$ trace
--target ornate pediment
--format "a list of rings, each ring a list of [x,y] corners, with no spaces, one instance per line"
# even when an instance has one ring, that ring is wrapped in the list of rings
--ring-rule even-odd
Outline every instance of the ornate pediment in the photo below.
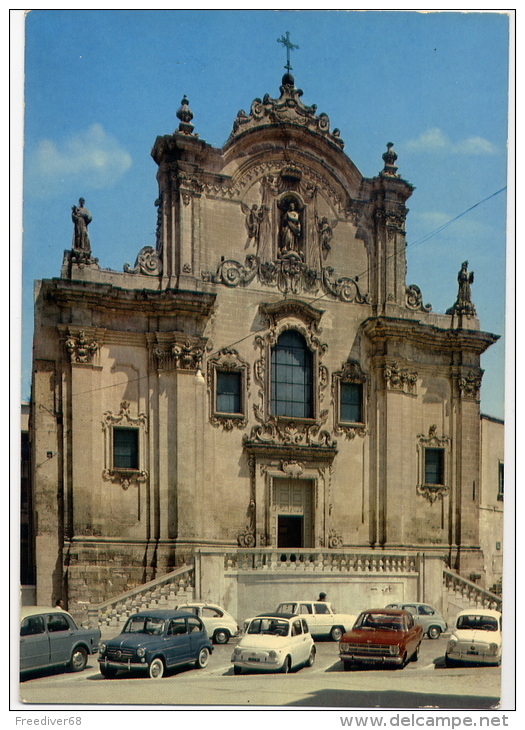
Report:
[[[230,140],[235,138],[246,131],[258,127],[279,124],[289,124],[309,129],[321,135],[343,150],[344,143],[340,136],[339,130],[335,129],[330,133],[330,121],[328,115],[324,113],[316,115],[317,105],[306,106],[301,100],[304,91],[295,87],[293,74],[288,73],[283,76],[279,99],[273,99],[267,93],[262,99],[256,98],[252,103],[249,115],[242,108],[238,113],[233,125]]]

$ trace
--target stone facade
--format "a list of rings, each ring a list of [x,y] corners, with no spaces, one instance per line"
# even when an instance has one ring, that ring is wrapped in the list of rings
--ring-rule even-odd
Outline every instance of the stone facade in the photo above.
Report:
[[[60,278],[37,282],[32,409],[38,603],[48,603],[58,595],[66,594],[70,605],[102,601],[191,560],[195,548],[261,547],[406,549],[438,556],[466,576],[483,569],[478,510],[480,502],[479,392],[481,381],[480,356],[498,337],[480,330],[474,308],[454,307],[445,315],[433,313],[416,285],[406,286],[405,205],[414,188],[397,174],[396,155],[390,142],[377,177],[364,178],[344,151],[338,130],[331,131],[328,117],[303,104],[291,74],[284,75],[278,98],[255,99],[248,115],[240,110],[224,148],[213,148],[197,137],[186,97],[177,113],[180,123],[175,133],[156,138],[153,150],[159,188],[156,245],[142,247],[133,266],[125,264],[121,273],[102,268],[103,252],[97,241],[65,252]],[[309,374],[303,415],[276,404],[276,368],[274,357],[284,332],[296,338]],[[120,464],[115,444],[131,433],[131,463]],[[231,383],[234,405],[224,408],[224,383]],[[357,400],[346,411],[347,393]]]

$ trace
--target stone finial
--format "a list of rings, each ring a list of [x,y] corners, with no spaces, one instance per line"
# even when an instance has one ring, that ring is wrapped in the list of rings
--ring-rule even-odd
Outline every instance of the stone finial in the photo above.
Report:
[[[189,102],[185,94],[181,102],[181,106],[176,113],[176,115],[180,122],[177,132],[190,135],[193,134],[194,125],[191,124],[191,120],[193,119],[193,114],[189,108]]]
[[[394,164],[397,159],[397,155],[393,149],[393,143],[388,141],[387,146],[387,152],[383,153],[382,157],[385,164],[383,169],[381,173],[383,176],[394,177],[398,177],[397,172],[398,167]]]

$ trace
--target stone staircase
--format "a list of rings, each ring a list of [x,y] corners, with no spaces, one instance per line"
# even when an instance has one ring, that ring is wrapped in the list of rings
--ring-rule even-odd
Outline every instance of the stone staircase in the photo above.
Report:
[[[482,588],[475,583],[465,578],[450,570],[445,568],[443,572],[444,604],[444,610],[452,621],[458,611],[470,608],[480,608],[493,609],[498,611],[502,611],[502,597],[488,590]]]

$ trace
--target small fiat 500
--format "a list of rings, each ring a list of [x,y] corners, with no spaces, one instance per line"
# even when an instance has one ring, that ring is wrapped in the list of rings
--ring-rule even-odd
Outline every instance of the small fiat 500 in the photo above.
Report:
[[[201,602],[192,602],[178,606],[178,610],[189,612],[198,616],[202,621],[209,636],[215,644],[226,644],[231,637],[236,637],[239,633],[239,627],[233,617],[223,608],[216,604]]]
[[[452,666],[460,664],[479,664],[496,666],[501,663],[502,645],[502,617],[500,612],[487,609],[467,609],[457,615],[452,633],[447,645],[445,660],[447,666]]]
[[[268,613],[251,619],[244,634],[233,652],[231,659],[234,665],[234,674],[241,674],[243,668],[247,669],[287,673],[296,667],[313,665],[316,651],[314,643],[305,619],[292,614],[278,613]]]
[[[100,631],[96,629],[79,628],[68,612],[56,607],[23,607],[20,612],[20,673],[54,666],[67,665],[72,672],[82,671],[86,667],[89,656],[97,651],[100,638]]]
[[[161,678],[167,669],[186,664],[193,664],[197,668],[205,668],[213,648],[203,624],[198,617],[187,612],[167,610],[155,610],[137,613],[129,617],[122,631],[118,636],[99,645],[99,668],[105,678],[114,678],[119,670],[134,671],[141,671],[151,678]]]

